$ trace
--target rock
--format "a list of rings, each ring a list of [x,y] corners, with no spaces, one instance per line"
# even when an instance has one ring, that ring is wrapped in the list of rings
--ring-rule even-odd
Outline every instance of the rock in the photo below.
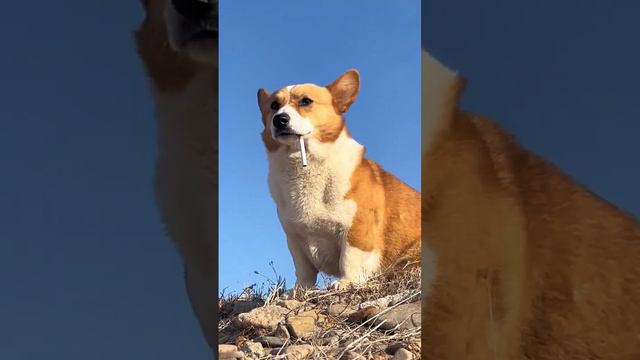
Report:
[[[404,304],[398,306],[386,312],[376,316],[376,318],[372,321],[375,326],[380,325],[379,329],[386,330],[390,330],[396,328],[399,330],[405,330],[414,329],[421,326],[421,304],[417,301],[416,303]]]
[[[326,336],[321,339],[321,344],[325,346],[334,347],[338,346],[340,342],[340,337],[336,335],[332,335],[334,336]]]
[[[303,345],[293,345],[286,347],[282,353],[287,355],[286,358],[288,360],[301,360],[305,359],[313,353],[314,349],[312,345],[305,344]]]
[[[405,290],[405,291],[395,294],[388,295],[377,299],[364,302],[359,305],[359,308],[364,308],[370,306],[376,306],[382,310],[388,307],[396,304],[400,302],[408,302],[413,301],[418,299],[421,293],[411,290]]]
[[[249,340],[244,336],[242,335],[237,335],[234,340],[234,344],[238,347],[239,347],[245,342]]]
[[[261,336],[255,339],[255,340],[259,342],[264,346],[269,347],[282,347],[285,343],[286,340],[277,336]]]
[[[343,316],[347,317],[352,314],[355,310],[354,308],[346,304],[342,303],[334,303],[329,305],[327,312],[329,315],[338,316]]]
[[[219,353],[219,360],[241,360],[245,359],[245,358],[244,354],[240,351],[236,351],[232,353]]]
[[[377,343],[375,344],[371,344],[370,351],[380,354],[381,354],[390,358],[392,354],[386,354],[386,350],[387,346],[385,344],[381,343]]]
[[[356,351],[352,351],[348,350],[350,351],[346,351],[340,359],[341,360],[366,360],[366,357],[362,355],[355,352]]]
[[[385,350],[386,353],[392,355],[396,353],[400,348],[403,348],[404,344],[400,342],[395,342],[397,343],[390,344]]]
[[[261,306],[261,303],[256,301],[236,301],[233,306],[233,313],[236,314],[245,313],[250,311]]]
[[[260,343],[252,341],[245,341],[241,347],[242,352],[246,354],[248,356],[252,358],[259,358],[264,356],[265,352],[262,345]]]
[[[345,333],[341,331],[332,330],[330,330],[323,334],[321,339],[319,339],[320,344],[327,347],[334,349],[338,347],[342,338],[342,335]]]
[[[390,358],[383,355],[378,355],[370,354],[364,355],[352,350],[345,350],[344,346],[343,347],[335,348],[329,349],[325,352],[329,359],[348,360],[386,360]]]
[[[287,328],[284,324],[279,324],[274,332],[274,335],[280,338],[285,339],[290,339],[290,334]]]
[[[276,303],[276,305],[286,308],[290,310],[295,310],[303,306],[304,304],[303,302],[296,300],[288,300],[284,299],[286,300],[281,300]]]
[[[244,356],[242,352],[238,351],[238,348],[234,345],[221,344],[219,345],[218,346],[218,358],[221,360],[240,360],[244,358]]]
[[[310,317],[306,317],[292,316],[287,321],[287,326],[290,332],[294,337],[299,338],[303,338],[311,336],[315,330],[315,320]]]
[[[420,301],[420,292],[417,292],[409,290],[395,296],[391,296],[388,306],[392,306],[397,304],[400,303],[412,303],[410,302]]]
[[[323,322],[326,318],[326,316],[322,314],[319,310],[311,310],[299,313],[294,316],[305,317],[310,317],[317,321],[318,322]]]
[[[239,314],[236,320],[237,325],[244,328],[251,327],[267,329],[271,331],[275,330],[278,324],[283,321],[284,317],[289,311],[288,309],[278,306],[270,305],[256,308],[246,313]]]
[[[382,354],[374,354],[371,359],[372,360],[387,360],[391,359],[391,357],[390,355]]]
[[[393,360],[412,360],[414,359],[414,355],[409,351],[403,348],[399,348],[395,353],[393,357]]]
[[[363,322],[378,313],[379,313],[380,309],[379,307],[375,306],[370,306],[368,307],[362,308],[354,312],[348,316],[348,321],[353,322],[359,323]]]
[[[218,346],[218,350],[220,353],[225,352],[231,352],[236,351],[238,350],[237,346],[228,344],[219,344]]]
[[[301,313],[297,315],[290,315],[287,319],[286,323],[289,331],[291,335],[297,338],[305,338],[311,336],[315,332],[316,328],[316,323],[322,321],[324,317],[316,310],[312,310]]]

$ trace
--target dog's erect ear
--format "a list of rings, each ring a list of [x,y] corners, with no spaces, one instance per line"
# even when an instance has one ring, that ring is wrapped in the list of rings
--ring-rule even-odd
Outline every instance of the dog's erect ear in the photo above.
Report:
[[[336,110],[340,113],[346,112],[355,100],[359,92],[360,84],[360,75],[355,69],[351,69],[343,74],[327,87],[330,92],[331,92]]]
[[[466,81],[461,75],[445,66],[425,50],[423,50],[421,63],[422,69],[422,150],[423,154],[429,151],[434,140],[440,133],[447,131],[453,126],[454,118],[456,113],[459,109],[459,103]]]
[[[265,89],[261,88],[260,88],[257,93],[258,104],[261,111],[261,112],[265,112],[263,110],[267,104],[268,98],[269,100],[270,94]]]

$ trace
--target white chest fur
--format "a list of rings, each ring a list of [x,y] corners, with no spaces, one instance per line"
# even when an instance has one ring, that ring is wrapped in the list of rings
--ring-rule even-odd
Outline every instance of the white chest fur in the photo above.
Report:
[[[351,176],[361,160],[363,147],[343,133],[334,143],[321,143],[313,139],[307,141],[308,166],[302,166],[300,149],[296,147],[282,146],[276,151],[269,154],[269,187],[278,209],[278,214],[283,227],[290,241],[296,241],[303,253],[317,269],[331,275],[338,275],[340,252],[356,213],[357,205],[354,200],[344,198],[351,187]]]
[[[187,264],[205,264],[211,261],[210,243],[215,231],[213,226],[214,196],[215,182],[217,178],[217,171],[215,163],[214,133],[215,125],[215,103],[213,93],[213,79],[210,72],[202,72],[183,89],[173,92],[154,92],[158,127],[158,156],[155,180],[157,197],[163,219],[171,237],[177,244]]]

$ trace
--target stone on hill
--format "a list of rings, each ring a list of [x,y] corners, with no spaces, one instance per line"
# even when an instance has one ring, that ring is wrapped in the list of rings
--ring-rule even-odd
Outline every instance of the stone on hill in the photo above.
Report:
[[[218,358],[221,360],[240,360],[244,358],[244,356],[242,352],[238,351],[238,350],[237,346],[233,345],[224,344],[220,344],[219,346],[218,344]]]
[[[306,344],[301,345],[293,345],[289,346],[284,349],[283,354],[287,355],[286,359],[297,360],[301,360],[306,359],[313,354],[314,348],[312,345]]]
[[[309,311],[303,312],[297,315],[291,315],[287,318],[286,323],[289,331],[291,335],[297,338],[306,338],[312,335],[316,330],[316,323],[321,322],[324,316],[314,309]]]
[[[395,353],[393,357],[393,360],[414,360],[414,355],[409,351],[403,348],[399,348]]]
[[[244,328],[251,327],[266,329],[271,331],[275,330],[278,324],[283,321],[285,316],[289,311],[288,309],[275,305],[269,305],[254,309],[246,313],[239,314],[236,320],[237,325]]]
[[[243,353],[244,353],[251,358],[260,358],[264,356],[265,356],[265,351],[260,343],[252,341],[247,341],[242,344],[241,349]]]
[[[421,326],[421,305],[419,301],[414,303],[400,305],[383,313],[378,314],[372,321],[374,325],[380,325],[379,329],[386,330],[396,329],[399,330],[409,330],[417,328]]]

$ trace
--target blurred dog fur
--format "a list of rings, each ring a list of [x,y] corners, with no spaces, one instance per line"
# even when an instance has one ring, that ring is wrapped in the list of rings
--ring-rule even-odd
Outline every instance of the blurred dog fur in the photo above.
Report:
[[[158,135],[158,156],[155,182],[157,199],[163,221],[170,237],[176,245],[183,259],[187,294],[209,346],[213,349],[217,348],[217,292],[215,285],[217,270],[214,248],[217,235],[217,157],[218,87],[218,1],[182,0],[142,0],[147,16],[135,35],[138,51],[150,79],[155,106]]]
[[[460,109],[459,102],[465,81],[424,51],[422,64],[423,88],[423,165],[422,169],[423,293],[422,350],[424,359],[640,359],[640,227],[635,219],[592,193],[544,160],[521,147],[513,138],[493,122]]]

